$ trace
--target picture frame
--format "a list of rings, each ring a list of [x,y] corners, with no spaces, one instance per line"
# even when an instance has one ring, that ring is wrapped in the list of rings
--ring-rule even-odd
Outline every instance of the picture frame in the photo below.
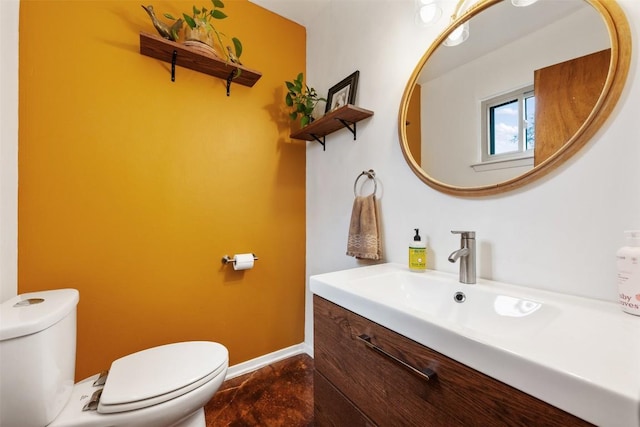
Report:
[[[359,76],[359,70],[356,71],[329,89],[325,110],[325,114],[347,104],[354,104],[355,102]]]

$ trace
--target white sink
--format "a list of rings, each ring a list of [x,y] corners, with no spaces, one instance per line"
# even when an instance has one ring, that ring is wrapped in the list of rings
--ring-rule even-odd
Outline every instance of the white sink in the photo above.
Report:
[[[312,292],[473,368],[599,426],[640,427],[640,317],[623,313],[615,303],[583,298],[479,279],[475,285],[460,284],[456,275],[432,271],[416,274],[400,264],[382,264],[311,276],[310,287]],[[459,291],[465,295],[455,297]]]

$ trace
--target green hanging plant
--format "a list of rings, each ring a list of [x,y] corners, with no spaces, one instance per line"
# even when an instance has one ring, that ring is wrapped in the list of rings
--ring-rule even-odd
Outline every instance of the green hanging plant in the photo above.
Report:
[[[224,3],[220,0],[211,0],[213,8],[209,9],[205,7],[198,8],[194,5],[192,8],[191,14],[183,13],[182,17],[187,25],[185,29],[185,40],[196,40],[204,43],[214,49],[216,54],[221,57],[224,57],[227,62],[231,62],[242,65],[239,58],[242,54],[243,48],[241,41],[235,37],[230,38],[233,48],[223,40],[229,38],[223,33],[217,30],[214,22],[218,20],[226,19],[227,15],[220,9],[224,9]],[[183,19],[177,19],[170,14],[164,13],[165,17],[176,22]],[[216,49],[216,44],[220,48]]]
[[[285,102],[288,107],[292,107],[292,111],[289,115],[292,120],[297,120],[300,115],[300,123],[301,127],[308,125],[313,119],[311,115],[318,102],[322,101],[326,102],[325,98],[318,97],[316,90],[312,87],[310,87],[303,82],[304,78],[302,71],[293,81],[285,81],[287,89],[287,93],[285,97]]]

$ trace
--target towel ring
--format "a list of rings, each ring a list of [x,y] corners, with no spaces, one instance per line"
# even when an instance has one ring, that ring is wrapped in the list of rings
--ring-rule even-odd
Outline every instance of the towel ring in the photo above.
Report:
[[[354,183],[354,194],[356,197],[358,196],[357,191],[357,184],[359,180],[362,176],[366,176],[369,179],[373,180],[374,184],[374,189],[373,194],[375,195],[377,191],[377,183],[375,179],[375,173],[373,169],[371,169],[367,171],[364,171],[358,175]]]

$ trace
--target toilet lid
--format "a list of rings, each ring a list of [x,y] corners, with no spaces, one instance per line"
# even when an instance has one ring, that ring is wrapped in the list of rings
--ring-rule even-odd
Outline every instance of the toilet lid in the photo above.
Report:
[[[114,413],[144,408],[173,399],[201,386],[224,371],[228,365],[228,351],[223,345],[214,342],[197,341],[170,344],[145,350],[120,358],[112,363],[99,403],[98,413]]]

